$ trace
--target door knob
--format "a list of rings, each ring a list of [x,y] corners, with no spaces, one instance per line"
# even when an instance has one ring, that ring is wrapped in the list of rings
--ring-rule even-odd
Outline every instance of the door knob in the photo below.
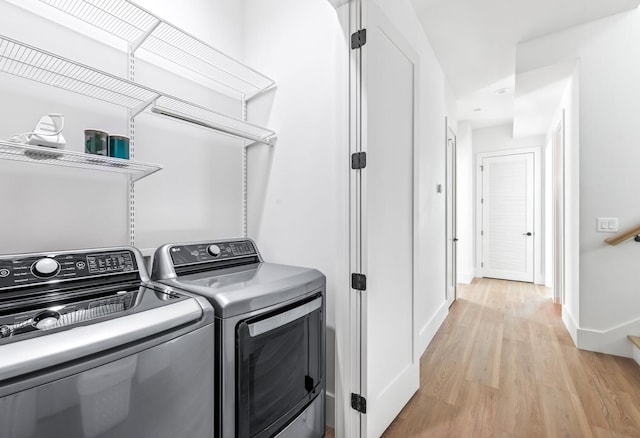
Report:
[[[453,238],[453,242],[456,242],[460,239],[457,238]]]
[[[526,232],[528,233],[523,233],[524,236],[532,236],[532,233],[530,232]]]

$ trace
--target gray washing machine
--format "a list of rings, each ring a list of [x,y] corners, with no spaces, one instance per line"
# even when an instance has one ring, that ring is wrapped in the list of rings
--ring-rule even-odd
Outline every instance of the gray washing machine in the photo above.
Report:
[[[214,360],[214,311],[205,299],[178,293],[168,286],[151,286],[141,253],[130,247],[120,247],[7,255],[0,256],[0,438],[140,438],[144,437],[165,438],[187,437],[210,438],[214,436],[214,372],[208,364]]]
[[[264,262],[254,242],[248,239],[218,241],[170,244],[160,247],[153,257],[152,280],[207,299],[214,306],[216,333],[215,345],[216,411],[215,424],[217,435],[222,438],[272,437],[301,438],[323,437],[325,428],[325,276],[317,270]]]

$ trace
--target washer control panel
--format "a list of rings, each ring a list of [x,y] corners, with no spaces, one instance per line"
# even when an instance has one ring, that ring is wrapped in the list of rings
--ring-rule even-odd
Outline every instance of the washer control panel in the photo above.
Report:
[[[93,253],[55,254],[41,255],[10,259],[0,259],[0,289],[5,288],[47,282],[80,278],[86,278],[110,274],[133,272],[138,270],[134,254],[130,251],[124,250],[120,251]]]
[[[174,266],[178,266],[206,262],[210,262],[220,260],[227,260],[246,257],[257,256],[257,252],[252,242],[247,240],[240,240],[240,241],[205,243],[172,246],[169,251],[171,255],[172,261]]]

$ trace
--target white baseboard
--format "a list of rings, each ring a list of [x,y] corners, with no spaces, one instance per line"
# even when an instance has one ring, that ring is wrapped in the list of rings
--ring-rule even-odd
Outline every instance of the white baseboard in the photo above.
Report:
[[[582,328],[578,328],[578,340],[577,347],[581,349],[620,356],[631,358],[633,357],[633,348],[632,344],[627,337],[629,335],[640,335],[640,319],[639,319],[615,327],[605,331]]]
[[[325,398],[326,402],[325,409],[325,420],[326,426],[328,426],[335,429],[335,395],[328,392],[326,392]]]
[[[633,358],[640,366],[640,349],[634,346],[632,346],[633,354]]]
[[[570,312],[563,305],[562,315],[562,319],[566,326],[572,339],[578,348],[585,350],[631,358],[637,355],[640,360],[640,352],[635,352],[632,344],[627,337],[630,335],[640,335],[640,319],[621,324],[608,330],[597,330],[579,327]]]
[[[578,343],[578,327],[572,315],[566,306],[562,306],[562,319],[575,345],[579,344]]]
[[[418,357],[420,357],[429,345],[438,330],[448,315],[449,309],[449,303],[445,301],[442,304],[430,319],[419,331],[419,338],[417,348]]]
[[[466,284],[470,284],[472,281],[474,277],[474,273],[473,272],[469,273],[465,272],[458,272],[457,275],[457,282],[459,283]]]

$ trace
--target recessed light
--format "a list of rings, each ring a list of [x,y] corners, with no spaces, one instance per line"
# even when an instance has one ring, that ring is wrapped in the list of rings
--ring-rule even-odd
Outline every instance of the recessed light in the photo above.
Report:
[[[473,112],[478,112],[482,111],[482,108],[478,107],[479,108],[475,108],[474,107]]]
[[[503,95],[509,92],[510,90],[509,88],[505,87],[506,88],[501,88],[494,91],[495,94],[499,95]]]

